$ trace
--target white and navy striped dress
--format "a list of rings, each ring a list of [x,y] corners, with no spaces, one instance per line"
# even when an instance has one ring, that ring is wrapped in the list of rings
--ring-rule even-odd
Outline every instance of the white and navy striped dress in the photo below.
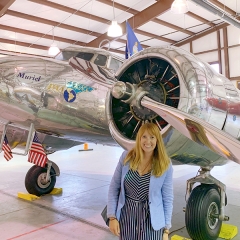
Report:
[[[141,176],[138,171],[134,171],[130,169],[126,175],[124,181],[125,193],[126,197],[125,204],[121,210],[120,223],[120,240],[162,240],[162,229],[158,231],[154,230],[151,225],[148,196],[151,172],[148,173]]]

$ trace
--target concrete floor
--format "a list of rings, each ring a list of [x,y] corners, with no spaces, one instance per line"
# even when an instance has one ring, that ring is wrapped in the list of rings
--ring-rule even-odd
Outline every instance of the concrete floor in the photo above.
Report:
[[[24,182],[26,173],[33,164],[27,163],[27,156],[15,156],[11,161],[7,162],[3,157],[3,153],[1,153],[0,160],[0,240],[8,240],[12,239],[25,240],[49,240],[53,239],[64,240],[70,240],[74,239],[85,240],[113,240],[117,238],[112,235],[106,227],[100,215],[102,210],[106,204],[107,198],[107,194],[110,180],[122,150],[121,148],[115,147],[108,147],[100,145],[89,144],[89,149],[93,148],[93,151],[77,151],[83,146],[78,146],[69,150],[52,154],[49,158],[57,164],[61,171],[61,175],[57,178],[57,182],[55,187],[64,189],[61,195],[46,195],[35,201],[28,201],[17,198],[17,193],[22,192],[26,193]],[[240,165],[231,162],[223,167],[215,167],[212,171],[212,175],[220,180],[227,185],[228,205],[225,213],[230,216],[229,224],[235,225],[240,229]],[[176,234],[186,237],[189,237],[185,228],[183,207],[185,207],[185,196],[186,180],[196,175],[198,167],[184,166],[174,166],[174,191],[175,195],[172,227],[171,231],[177,230],[169,236]],[[240,233],[233,239],[240,240]]]

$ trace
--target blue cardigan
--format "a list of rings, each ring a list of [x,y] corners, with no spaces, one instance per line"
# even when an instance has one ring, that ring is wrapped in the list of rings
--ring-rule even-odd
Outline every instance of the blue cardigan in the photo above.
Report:
[[[158,177],[151,175],[150,179],[149,192],[149,204],[151,220],[151,223],[154,230],[159,230],[164,227],[171,229],[171,221],[173,206],[173,182],[172,178],[173,170],[171,163],[169,167],[164,174]],[[109,217],[116,217],[119,221],[121,210],[125,203],[125,198],[124,179],[129,169],[129,161],[125,166],[123,163],[128,151],[124,151],[121,156],[111,181],[108,194],[107,215]]]

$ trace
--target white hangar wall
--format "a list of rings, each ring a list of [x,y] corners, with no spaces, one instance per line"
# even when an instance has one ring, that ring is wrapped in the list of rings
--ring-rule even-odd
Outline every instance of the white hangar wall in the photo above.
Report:
[[[229,78],[233,83],[236,87],[238,81],[240,81],[240,29],[230,25],[225,30],[221,29],[219,30],[220,36],[220,41],[218,41],[218,33],[217,31],[195,40],[180,47],[184,49],[191,52],[204,61],[210,63],[217,63],[221,65],[222,74]],[[224,40],[224,35],[226,32],[226,37]],[[228,61],[226,65],[226,60]],[[224,55],[227,54],[227,56]]]
[[[198,39],[194,41],[193,42],[192,44],[193,52],[199,53],[197,52],[202,52],[218,48],[217,37],[217,32],[212,32],[214,33],[208,34],[208,35]]]

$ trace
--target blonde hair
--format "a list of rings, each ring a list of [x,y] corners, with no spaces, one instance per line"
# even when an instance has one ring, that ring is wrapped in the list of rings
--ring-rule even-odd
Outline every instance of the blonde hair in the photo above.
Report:
[[[125,165],[128,161],[130,164],[130,169],[136,171],[140,163],[143,158],[144,153],[142,148],[141,147],[141,138],[145,131],[146,131],[150,134],[156,137],[156,146],[153,153],[152,166],[152,174],[157,177],[161,176],[168,168],[170,163],[170,160],[168,156],[165,148],[160,130],[156,124],[152,123],[147,123],[143,125],[142,125],[139,130],[137,134],[135,147],[131,150],[129,152],[126,157],[124,161]]]

